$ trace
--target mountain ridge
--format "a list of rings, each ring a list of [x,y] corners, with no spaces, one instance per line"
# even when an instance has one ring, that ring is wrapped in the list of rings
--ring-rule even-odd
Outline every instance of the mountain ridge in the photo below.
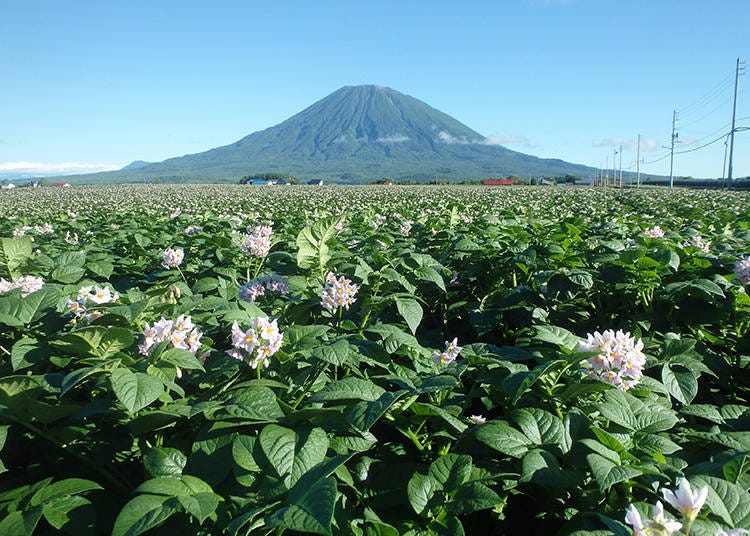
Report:
[[[437,179],[458,181],[510,175],[531,176],[560,176],[568,174],[590,177],[596,171],[592,168],[555,159],[543,159],[489,143],[488,139],[461,122],[417,99],[384,86],[361,85],[342,87],[277,125],[254,132],[228,145],[145,165],[129,165],[117,171],[67,177],[74,182],[118,182],[152,180],[235,182],[243,176],[261,173],[285,173],[302,179],[319,178],[338,183],[362,183],[387,176],[396,179],[410,179],[421,182]]]

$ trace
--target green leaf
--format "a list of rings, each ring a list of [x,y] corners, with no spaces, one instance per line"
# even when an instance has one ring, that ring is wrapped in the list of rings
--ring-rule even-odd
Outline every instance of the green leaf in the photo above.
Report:
[[[201,523],[209,516],[214,513],[219,503],[219,496],[213,493],[204,492],[190,496],[184,495],[177,497],[180,504],[186,512],[195,518]]]
[[[14,372],[42,363],[49,357],[50,352],[48,347],[40,347],[36,339],[28,337],[24,337],[15,342],[11,350],[11,362]]]
[[[92,260],[87,261],[86,268],[96,275],[101,277],[105,279],[109,279],[112,274],[114,270],[114,265],[110,261],[103,259],[94,261]]]
[[[533,340],[545,342],[552,344],[570,351],[574,350],[578,345],[581,339],[566,329],[557,326],[543,325],[533,327],[536,331]]]
[[[54,346],[68,353],[76,355],[88,355],[106,359],[131,346],[134,340],[132,333],[128,328],[120,327],[90,326],[62,335],[58,340],[51,342]]]
[[[301,268],[317,268],[320,274],[324,275],[325,269],[331,257],[329,247],[327,243],[336,235],[336,225],[340,222],[340,217],[330,217],[318,221],[313,224],[302,229],[297,236],[296,243],[298,248],[297,257],[297,265]]]
[[[415,402],[409,408],[417,415],[426,415],[435,416],[440,418],[453,428],[456,432],[461,433],[469,426],[444,409],[438,406],[432,404]]]
[[[31,498],[30,503],[32,506],[41,505],[54,499],[66,496],[79,494],[91,490],[99,490],[104,489],[98,484],[90,480],[75,478],[69,478],[64,480],[52,483],[38,491]]]
[[[137,495],[126,504],[116,518],[112,532],[112,536],[136,536],[158,526],[175,513],[179,511],[179,501],[173,497],[150,495]]]
[[[79,266],[64,265],[56,268],[51,275],[54,280],[63,283],[72,284],[82,279],[85,274],[85,269]]]
[[[407,298],[396,298],[396,304],[398,312],[406,322],[412,334],[416,334],[416,331],[423,318],[423,310],[420,304],[416,300]]]
[[[47,309],[51,309],[56,305],[59,295],[57,291],[49,287],[42,287],[44,288],[30,294],[23,298],[19,296],[0,296],[0,323],[13,327],[19,327],[24,326],[42,317]]]
[[[470,456],[450,453],[439,457],[431,464],[428,470],[428,475],[437,481],[443,490],[450,491],[456,489],[467,481],[470,476],[472,467],[472,460]]]
[[[344,365],[349,355],[349,343],[344,340],[340,340],[330,345],[316,346],[313,351],[313,356],[322,361],[338,366]]]
[[[180,368],[189,369],[194,369],[205,370],[202,364],[193,353],[185,349],[171,348],[162,353],[159,357],[159,361],[165,361]]]
[[[161,477],[180,476],[187,463],[187,457],[178,449],[166,447],[155,447],[148,450],[143,457],[144,466],[149,473],[154,477]]]
[[[319,402],[343,400],[357,400],[374,401],[384,394],[385,390],[371,381],[358,378],[352,376],[348,376],[338,381],[325,386],[310,397],[310,402]]]
[[[43,509],[43,515],[45,519],[51,526],[68,534],[74,534],[77,536],[95,535],[96,531],[95,520],[96,522],[96,510],[93,504],[87,499],[81,496],[74,495],[72,496],[65,496],[54,499],[44,504]]]
[[[32,256],[32,245],[31,238],[27,236],[21,237],[10,237],[0,239],[0,265],[3,266],[6,276],[12,280],[22,275],[16,270],[24,261]]]
[[[335,478],[330,477],[319,480],[311,485],[299,490],[295,487],[287,496],[287,505],[264,519],[267,526],[329,536],[331,532],[331,525],[333,518],[334,509],[338,493]]]
[[[171,496],[174,497],[186,495],[190,496],[201,493],[212,493],[212,487],[201,479],[191,475],[183,475],[179,477],[158,477],[144,482],[135,489],[136,493]]]
[[[278,425],[272,424],[264,427],[259,436],[258,440],[263,452],[278,476],[282,479],[287,487],[291,488],[305,472],[323,460],[328,449],[329,444],[327,435],[322,428],[314,428],[306,433],[297,433],[293,430]]]
[[[750,526],[750,496],[745,488],[737,484],[715,477],[707,475],[698,475],[689,479],[692,489],[697,490],[706,485],[709,490],[706,504],[713,514],[718,515],[729,527],[743,527]]]
[[[7,516],[0,521],[0,533],[4,536],[32,536],[42,514],[42,508],[41,506],[30,509],[10,512]]]
[[[416,471],[410,479],[407,486],[407,493],[408,499],[415,512],[426,518],[431,510],[443,502],[442,488],[440,484],[436,479],[429,475],[425,475]]]
[[[409,392],[405,390],[401,390],[394,392],[385,392],[376,401],[365,401],[355,404],[347,415],[347,421],[360,432],[365,432],[382,417],[383,414],[399,399]]]
[[[472,482],[470,484],[460,487],[453,496],[452,500],[447,506],[449,511],[458,514],[468,514],[479,510],[493,508],[499,505],[503,502],[496,492],[483,484],[478,482]]]
[[[544,450],[536,449],[527,453],[522,460],[522,469],[520,482],[531,482],[540,486],[560,488],[569,488],[574,489],[580,486],[581,480],[580,476],[571,471],[561,470],[558,460],[550,453]]]
[[[697,394],[698,390],[698,379],[695,372],[683,366],[675,364],[665,364],[662,368],[662,381],[669,391],[672,396],[681,403],[686,405],[690,404]]]
[[[564,434],[564,426],[562,420],[558,417],[540,408],[523,408],[513,412],[512,417],[513,420],[532,443],[539,446],[544,445],[557,445],[562,442]]]
[[[475,436],[477,440],[491,448],[511,457],[520,458],[529,450],[530,441],[526,436],[505,422],[501,421],[490,421],[476,428]]]
[[[638,399],[628,393],[616,389],[612,389],[604,393],[605,402],[598,406],[602,416],[631,431],[637,431],[650,433],[663,431],[671,429],[679,421],[673,411],[649,400]]]
[[[159,379],[144,373],[138,372],[134,373],[127,369],[123,368],[118,368],[113,370],[110,377],[113,390],[118,399],[130,413],[134,413],[155,401],[165,390],[163,383]]]
[[[257,472],[261,471],[261,467],[255,459],[254,452],[257,440],[255,436],[241,435],[235,438],[232,445],[232,454],[234,462],[244,470]]]
[[[602,491],[606,490],[613,485],[633,478],[642,474],[641,470],[628,466],[616,465],[606,458],[597,454],[593,453],[587,455],[586,458],[599,487]]]
[[[229,396],[224,405],[206,413],[211,418],[231,416],[235,418],[265,422],[276,420],[284,415],[279,405],[274,391],[268,387],[260,385],[253,385],[228,392]]]

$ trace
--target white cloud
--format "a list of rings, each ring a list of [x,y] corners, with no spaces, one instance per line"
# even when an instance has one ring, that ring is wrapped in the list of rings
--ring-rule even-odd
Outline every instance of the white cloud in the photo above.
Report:
[[[464,144],[477,143],[474,141],[470,141],[466,139],[466,137],[457,138],[452,135],[446,131],[442,130],[438,132],[438,140],[448,144]]]
[[[384,137],[379,137],[375,140],[378,142],[387,143],[399,143],[408,141],[410,138],[405,135],[401,135],[395,134],[397,135],[393,135]]]
[[[637,140],[628,139],[620,137],[615,137],[613,138],[594,140],[591,146],[598,147],[617,147],[622,146],[624,150],[632,151],[636,151],[638,147],[638,143]],[[652,152],[657,150],[660,148],[659,144],[656,140],[648,138],[641,138],[640,143],[640,152]]]
[[[21,174],[37,176],[71,175],[71,174],[90,173],[120,169],[122,166],[103,164],[79,163],[70,162],[58,163],[37,163],[21,161],[15,162],[0,162],[0,174]]]
[[[510,135],[506,136],[487,136],[481,143],[485,145],[498,145],[519,144],[523,144],[529,146],[528,138],[519,136]]]

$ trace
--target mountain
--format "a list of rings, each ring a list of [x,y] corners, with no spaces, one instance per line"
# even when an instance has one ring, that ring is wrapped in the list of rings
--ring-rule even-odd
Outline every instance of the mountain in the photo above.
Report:
[[[148,162],[140,160],[136,160],[123,167],[120,171],[129,171],[142,168],[144,167],[152,164],[152,162]]]
[[[559,176],[567,174],[590,177],[595,169],[554,159],[542,159],[489,143],[484,136],[446,114],[415,98],[381,86],[366,85],[343,87],[278,125],[251,134],[232,144],[202,152],[136,167],[132,164],[118,171],[68,177],[73,182],[113,182],[155,180],[201,180],[235,182],[242,176],[268,172],[288,174],[302,179],[323,178],[330,182],[357,183],[385,177],[426,181],[437,179],[459,180],[511,175],[530,176]]]

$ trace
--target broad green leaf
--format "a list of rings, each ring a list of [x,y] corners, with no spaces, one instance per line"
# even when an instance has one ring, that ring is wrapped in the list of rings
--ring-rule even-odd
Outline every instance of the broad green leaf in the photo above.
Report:
[[[412,334],[416,334],[416,331],[423,318],[423,310],[420,304],[416,300],[407,298],[396,298],[396,304],[398,312],[406,322]]]
[[[293,430],[274,424],[263,427],[258,440],[263,452],[278,476],[282,479],[287,487],[291,488],[305,472],[322,461],[328,449],[328,436],[322,428],[314,428],[306,433],[297,433]]]
[[[440,418],[453,428],[456,432],[461,433],[468,427],[465,423],[441,407],[426,403],[415,402],[409,407],[413,411],[415,415],[426,415],[435,416]]]
[[[85,270],[83,267],[70,265],[63,265],[57,267],[52,273],[51,275],[54,280],[63,283],[72,284],[82,279],[85,274]]]
[[[468,514],[480,510],[492,508],[503,503],[503,502],[496,492],[483,484],[478,482],[473,482],[459,488],[455,493],[451,501],[447,506],[449,511],[458,514]]]
[[[33,508],[24,510],[19,510],[11,512],[0,521],[0,533],[4,536],[32,536],[39,521],[42,515],[42,507],[38,506]]]
[[[549,343],[570,351],[574,350],[578,345],[581,339],[572,333],[565,329],[557,326],[542,325],[540,326],[533,326],[536,332],[532,339],[535,340]]]
[[[159,361],[165,361],[176,366],[177,367],[187,369],[196,369],[203,370],[203,366],[202,364],[193,353],[185,349],[171,348],[159,355]]]
[[[385,392],[376,401],[363,401],[354,405],[347,415],[347,421],[360,432],[365,432],[382,417],[385,412],[399,399],[409,392],[405,390],[393,392]]]
[[[179,511],[179,502],[176,498],[158,495],[150,495],[146,494],[136,496],[127,503],[118,514],[112,530],[112,536],[136,536],[142,534],[151,529],[158,526],[172,515]]]
[[[529,450],[530,440],[523,434],[505,422],[501,421],[490,421],[476,428],[475,436],[477,440],[491,448],[508,456],[516,458],[520,458]]]
[[[313,356],[322,361],[338,366],[343,366],[346,362],[349,355],[349,343],[344,340],[340,340],[330,345],[323,345],[315,347],[313,351]]]
[[[600,490],[605,491],[613,485],[633,478],[642,474],[642,471],[634,467],[620,465],[616,465],[606,458],[597,454],[593,453],[586,456],[593,475],[596,480]]]
[[[415,388],[414,392],[419,394],[441,390],[447,390],[455,388],[458,384],[458,381],[455,376],[443,375],[437,375],[428,378]]]
[[[41,505],[54,499],[70,495],[74,495],[93,490],[99,490],[104,489],[98,484],[90,480],[75,478],[69,478],[64,480],[52,483],[35,493],[30,500],[31,506]]]
[[[284,415],[279,405],[274,391],[268,387],[261,385],[252,385],[240,389],[236,389],[227,393],[228,397],[224,405],[207,412],[208,418],[228,417],[265,422],[276,420]]]
[[[523,408],[513,412],[512,419],[533,444],[538,445],[557,445],[562,442],[564,431],[564,426],[562,420],[558,417],[540,408]]]
[[[64,496],[46,502],[43,507],[43,515],[46,521],[53,527],[66,533],[81,536],[94,535],[96,530],[95,522],[96,520],[96,511],[92,502],[86,498],[78,495]]]
[[[146,452],[143,457],[143,462],[146,469],[153,477],[159,477],[180,476],[187,463],[187,458],[182,452],[177,449],[168,447],[153,447]]]
[[[408,499],[415,512],[426,518],[431,510],[442,503],[443,499],[441,485],[434,477],[417,472],[415,472],[410,479],[407,486],[407,493]]]
[[[324,275],[326,267],[331,257],[328,242],[337,234],[336,227],[340,220],[340,217],[330,217],[318,221],[313,224],[302,229],[297,236],[296,243],[298,248],[297,257],[297,265],[301,268],[315,268],[319,270],[320,275]]]
[[[154,402],[165,390],[163,383],[158,379],[144,373],[138,372],[134,373],[127,369],[123,368],[118,368],[113,370],[110,377],[113,390],[118,399],[130,413],[134,413]]]
[[[15,342],[11,350],[11,362],[14,372],[26,368],[42,363],[48,358],[50,352],[48,347],[40,346],[36,339],[28,337],[24,337]]]
[[[66,375],[63,380],[61,386],[61,394],[63,395],[78,384],[87,378],[95,374],[105,372],[110,369],[118,366],[122,359],[112,359],[93,366],[75,370]]]
[[[545,450],[535,449],[527,453],[522,460],[522,469],[520,482],[531,482],[540,486],[562,488],[570,488],[574,489],[580,486],[581,476],[571,471],[566,471],[561,469],[557,458]]]
[[[234,462],[240,467],[248,471],[258,472],[261,471],[261,467],[255,459],[254,451],[257,440],[255,436],[239,435],[234,440],[232,447],[232,454]]]
[[[675,364],[665,364],[662,368],[662,381],[669,391],[672,396],[681,403],[686,405],[690,404],[697,394],[698,390],[698,379],[695,372],[683,366]]]
[[[357,400],[374,401],[384,394],[385,390],[371,381],[358,378],[352,376],[348,376],[337,382],[332,383],[325,386],[310,397],[310,402],[319,402],[341,400]]]
[[[31,238],[27,236],[21,237],[10,237],[0,239],[0,264],[3,268],[5,273],[3,275],[10,279],[14,279],[21,275],[17,269],[25,260],[32,256],[32,245]]]
[[[745,527],[750,525],[750,495],[745,488],[737,484],[715,477],[707,475],[699,475],[689,478],[692,489],[696,490],[708,485],[708,496],[706,500],[706,504],[712,513],[718,516],[730,527]]]
[[[428,471],[428,475],[435,479],[443,490],[450,491],[456,489],[467,481],[471,473],[472,465],[471,456],[454,454],[450,453],[439,457],[431,463]]]
[[[652,433],[671,429],[679,421],[673,411],[651,401],[638,399],[628,393],[616,389],[612,389],[604,393],[605,402],[599,405],[599,410],[604,417],[629,430]]]
[[[157,495],[173,496],[174,497],[185,495],[193,495],[201,493],[212,493],[213,491],[210,485],[201,479],[191,475],[182,475],[179,477],[158,477],[144,482],[135,489],[137,493]]]
[[[186,512],[195,518],[202,524],[205,519],[215,512],[220,501],[220,497],[213,493],[204,492],[193,495],[182,495],[177,497],[180,504]]]
[[[0,296],[0,323],[13,327],[21,327],[39,319],[44,315],[46,311],[52,309],[56,305],[59,295],[57,291],[47,286],[22,298],[16,295],[6,296]]]
[[[320,480],[303,490],[299,490],[294,493],[290,492],[287,498],[288,505],[284,507],[264,519],[267,526],[327,536],[331,535],[331,526],[335,504],[338,496],[335,478],[329,477]]]

